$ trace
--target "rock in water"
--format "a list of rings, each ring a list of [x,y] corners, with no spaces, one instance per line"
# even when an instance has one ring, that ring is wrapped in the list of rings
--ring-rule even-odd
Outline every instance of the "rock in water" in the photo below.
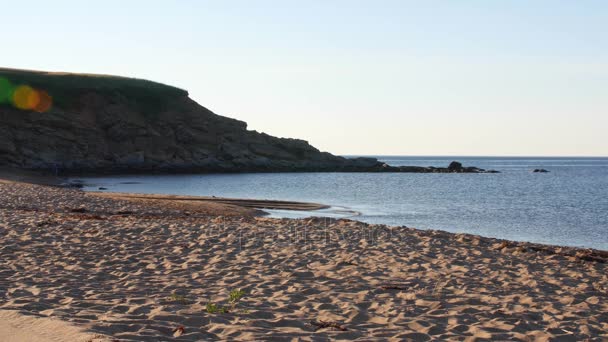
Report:
[[[453,161],[449,164],[448,169],[449,171],[453,172],[457,172],[462,170],[463,169],[463,165],[459,162],[455,161]]]

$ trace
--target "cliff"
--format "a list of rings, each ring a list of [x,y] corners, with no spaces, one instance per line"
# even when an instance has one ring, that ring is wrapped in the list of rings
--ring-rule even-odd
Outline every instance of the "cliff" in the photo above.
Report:
[[[109,173],[162,171],[169,172],[232,172],[331,171],[444,172],[476,172],[481,170],[473,168],[462,168],[458,171],[445,169],[394,167],[383,164],[372,158],[348,159],[320,151],[303,140],[279,138],[247,129],[245,122],[217,115],[189,98],[187,91],[150,81],[112,76],[42,72],[8,69],[0,69],[0,166],[68,172]]]

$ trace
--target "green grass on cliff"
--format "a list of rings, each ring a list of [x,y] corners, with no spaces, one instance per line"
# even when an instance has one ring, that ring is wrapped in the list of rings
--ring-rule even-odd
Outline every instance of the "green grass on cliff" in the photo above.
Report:
[[[78,96],[89,92],[93,92],[103,95],[120,95],[147,109],[158,109],[165,104],[168,100],[173,98],[187,96],[188,92],[182,89],[147,80],[105,75],[62,73],[0,68],[0,80],[4,81],[8,80],[12,87],[26,85],[36,89],[46,91],[53,99],[53,107],[70,108],[78,101]]]

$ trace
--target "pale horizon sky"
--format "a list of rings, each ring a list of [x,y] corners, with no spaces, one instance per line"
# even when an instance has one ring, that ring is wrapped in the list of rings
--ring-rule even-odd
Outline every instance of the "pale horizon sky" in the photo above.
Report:
[[[143,1],[0,1],[3,32],[0,67],[108,74],[143,78],[187,89],[193,99],[216,113],[246,121],[249,128],[277,136],[305,139],[317,148],[336,154],[378,155],[608,156],[608,1],[387,1],[295,1],[291,0]]]

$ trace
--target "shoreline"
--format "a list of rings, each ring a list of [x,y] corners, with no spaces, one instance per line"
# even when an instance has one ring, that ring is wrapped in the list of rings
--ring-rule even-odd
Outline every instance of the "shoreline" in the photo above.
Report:
[[[227,212],[223,214],[249,215],[261,217],[271,215],[263,209],[274,210],[303,211],[314,211],[331,208],[334,206],[319,203],[279,200],[230,198],[226,197],[162,194],[135,193],[91,190],[87,191],[77,188],[80,191],[98,196],[121,200],[140,201],[144,203],[150,203],[175,205],[177,203],[182,204],[182,209],[186,208],[183,204],[196,204],[213,206],[215,204],[226,205],[226,211],[235,211],[232,213]],[[434,228],[422,229],[414,227],[403,226],[409,228],[425,231],[435,231],[458,235],[466,235],[506,242],[510,244],[531,244],[535,250],[565,249],[571,251],[590,251],[594,254],[598,254],[608,260],[608,249],[604,250],[590,247],[540,243],[529,241],[514,240],[467,233],[456,233]],[[63,188],[71,188],[70,184],[81,184],[61,182],[57,177],[48,176],[39,176],[34,172],[21,179],[15,176],[11,177],[19,182],[24,182],[33,184],[55,186]],[[352,220],[364,224],[370,223],[350,218],[360,216],[360,212],[351,210],[345,207],[341,208],[346,208],[346,212],[353,215],[346,218],[330,218]],[[314,218],[318,216],[312,216],[301,218],[278,217],[274,219],[293,219],[297,220]],[[0,182],[6,177],[0,172]],[[398,228],[402,226],[379,225]],[[238,210],[243,208],[249,211]]]
[[[4,239],[0,254],[6,262],[0,269],[0,309],[27,315],[54,317],[88,332],[127,341],[135,340],[260,339],[276,337],[311,339],[344,338],[365,340],[374,338],[417,339],[548,339],[553,338],[600,339],[608,337],[608,251],[536,244],[439,231],[369,224],[348,219],[313,218],[283,219],[259,217],[254,209],[238,204],[259,205],[255,202],[214,202],[214,198],[178,197],[153,195],[92,193],[73,189],[23,183],[13,180],[0,183],[0,233]],[[207,303],[224,304],[230,290],[241,288],[246,294],[232,313],[208,313]]]
[[[197,205],[201,207],[219,205],[225,210],[224,214],[229,216],[238,215],[257,217],[262,217],[270,215],[262,209],[297,211],[313,211],[331,208],[333,206],[317,203],[296,201],[248,199],[206,196],[136,193],[101,191],[85,191],[81,189],[76,190],[88,194],[118,200],[124,200],[157,205],[173,205],[180,209],[187,210],[187,204],[194,204],[195,209]],[[536,251],[546,251],[558,249],[568,251],[566,255],[574,255],[576,251],[581,252],[590,252],[603,258],[608,262],[608,250],[604,250],[586,247],[549,244],[490,237],[466,233],[455,233],[438,229],[422,229],[404,226],[388,226],[392,228],[402,228],[415,229],[421,231],[431,231],[454,235],[462,235],[506,243],[511,246],[529,245]],[[36,185],[49,186],[68,189],[72,187],[52,176],[42,176],[35,172],[19,176],[14,173],[0,173],[0,183],[5,182],[27,183]],[[370,225],[370,223],[349,218],[327,218],[333,220],[347,220],[356,222],[366,225]],[[314,216],[302,218],[271,218],[279,220],[306,220],[320,217]],[[360,215],[359,212],[346,210],[356,216]],[[376,224],[382,226],[387,226],[383,224]]]
[[[202,196],[128,193],[106,192],[91,191],[87,192],[96,196],[106,197],[114,199],[164,203],[170,202],[179,203],[193,202],[204,203],[217,203],[240,207],[255,209],[261,209],[254,216],[264,217],[270,214],[262,209],[296,211],[313,211],[332,208],[328,205],[305,202],[300,202],[276,200],[260,200]],[[466,233],[455,233],[438,229],[422,229],[405,226],[393,226],[381,224],[376,225],[393,229],[406,228],[421,231],[428,231],[459,236],[466,236],[474,238],[485,239],[504,244],[509,247],[515,247],[528,248],[532,250],[549,254],[559,254],[603,262],[608,262],[608,250],[574,246],[547,244],[490,237]],[[372,225],[369,223],[350,218],[339,218],[319,216],[311,216],[300,218],[279,217],[268,219],[287,220],[301,220],[322,219],[351,221],[366,225]],[[355,216],[359,216],[359,212],[347,210]]]
[[[133,201],[145,204],[168,205],[183,210],[190,208],[198,209],[205,208],[221,208],[221,214],[229,216],[263,217],[271,214],[262,209],[275,210],[300,211],[314,211],[332,208],[330,205],[308,202],[278,200],[230,198],[225,197],[160,194],[137,193],[102,191],[85,191],[77,187],[77,191],[96,196],[119,200]],[[550,244],[506,239],[466,233],[455,233],[444,230],[430,228],[426,229],[405,226],[387,226],[395,229],[403,227],[423,231],[432,231],[455,235],[463,235],[496,241],[519,246],[523,244],[532,246],[532,249],[539,251],[560,250],[567,250],[567,255],[574,255],[578,251],[600,256],[608,263],[608,250],[586,247]],[[44,174],[34,171],[22,173],[14,169],[0,169],[0,183],[22,183],[67,189],[74,188],[69,184],[65,182],[68,178],[61,178]],[[334,220],[350,220],[366,225],[370,225],[370,223],[349,218],[327,218]],[[270,218],[273,219],[304,220],[320,217],[312,216],[301,218]],[[359,216],[361,212],[346,210],[354,216]],[[385,224],[371,224],[375,225],[386,226]]]
[[[219,197],[211,196],[196,196],[176,195],[154,194],[127,193],[107,192],[103,192],[91,191],[90,193],[103,197],[115,198],[116,199],[154,201],[171,201],[181,203],[188,202],[217,203],[237,206],[246,208],[259,209],[291,210],[296,211],[311,211],[330,208],[330,206],[322,204],[302,202],[277,200],[267,200],[245,199]]]

